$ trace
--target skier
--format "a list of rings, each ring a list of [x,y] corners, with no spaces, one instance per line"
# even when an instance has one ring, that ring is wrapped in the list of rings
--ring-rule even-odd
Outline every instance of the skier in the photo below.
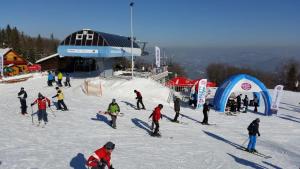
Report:
[[[251,122],[252,123],[248,126],[247,130],[248,128],[249,136],[249,141],[246,151],[251,152],[258,152],[255,150],[256,140],[256,135],[260,136],[259,127],[260,119],[258,118]]]
[[[177,120],[179,115],[180,109],[180,101],[179,97],[176,97],[174,101],[174,110],[176,114],[175,115],[174,119],[171,121],[176,122],[180,122]]]
[[[153,133],[152,132],[152,136],[159,136],[157,137],[161,136],[159,132],[159,120],[163,118],[162,117],[161,112],[160,112],[163,107],[162,103],[161,105],[160,103],[153,111],[151,115],[148,117],[151,118],[152,116],[152,120],[155,126],[155,129]]]
[[[245,108],[244,113],[247,113],[248,110],[249,100],[246,94],[245,97],[243,100],[243,104]]]
[[[19,93],[18,92],[18,97],[20,100],[21,107],[21,111],[22,115],[28,114],[27,113],[27,106],[26,102],[27,94],[25,90],[24,91],[24,87],[21,87],[21,89]]]
[[[117,116],[120,111],[119,105],[117,104],[115,99],[112,99],[112,103],[110,103],[107,110],[111,117],[111,125],[115,130],[116,128],[116,122]]]
[[[204,125],[209,125],[208,122],[208,113],[210,110],[209,106],[206,101],[203,106],[203,113],[204,117],[202,123]]]
[[[92,169],[105,169],[107,165],[108,169],[114,169],[110,162],[111,158],[112,151],[114,150],[115,146],[115,144],[109,141],[101,148],[95,151],[88,159],[86,163],[86,165]]]
[[[257,110],[258,104],[258,99],[256,95],[254,95],[253,103],[255,108],[254,107],[254,112],[255,112],[259,111]]]
[[[134,90],[135,94],[136,94],[137,104],[137,109],[140,110],[139,104],[141,103],[142,107],[142,109],[145,109],[145,107],[142,100],[142,96],[140,92],[136,90]]]
[[[48,74],[48,86],[52,86],[52,82],[54,81],[54,77],[52,73],[49,71]]]
[[[48,102],[48,107],[50,107],[50,100],[42,95],[41,93],[38,93],[38,98],[32,103],[31,104],[31,108],[34,104],[38,103],[38,121],[39,121],[38,125],[40,125],[41,121],[42,120],[43,120],[45,125],[46,125],[48,121],[47,116],[46,107]]]
[[[236,97],[237,103],[237,111],[240,112],[241,106],[241,98],[242,94],[241,94]]]
[[[57,97],[58,102],[57,103],[58,105],[57,110],[60,110],[67,111],[68,109],[64,102],[64,95],[62,91],[62,90],[59,89],[59,87],[56,87],[57,93],[56,95],[51,98],[53,98]],[[62,108],[63,105],[63,110]]]
[[[66,77],[65,86],[67,86],[71,87],[70,80],[70,74],[68,73],[66,73]]]
[[[58,86],[62,87],[62,84],[63,74],[60,72],[59,71],[57,76],[58,78]]]

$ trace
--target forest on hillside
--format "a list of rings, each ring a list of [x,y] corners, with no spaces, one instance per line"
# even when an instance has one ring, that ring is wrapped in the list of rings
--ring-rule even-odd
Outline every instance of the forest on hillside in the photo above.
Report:
[[[42,38],[40,34],[36,37],[32,37],[19,30],[17,27],[12,27],[8,25],[4,28],[0,28],[0,48],[12,48],[18,53],[29,61],[33,63],[37,60],[39,59],[50,55],[56,53],[56,50],[59,43],[59,40],[55,38],[53,34],[51,34],[49,38],[43,37]]]

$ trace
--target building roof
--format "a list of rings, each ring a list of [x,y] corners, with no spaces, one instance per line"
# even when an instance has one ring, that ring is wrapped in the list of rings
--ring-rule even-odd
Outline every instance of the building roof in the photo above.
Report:
[[[13,49],[9,48],[0,48],[0,57],[2,57],[10,51]]]
[[[131,47],[131,41],[130,37],[123,36],[112,34],[101,32],[95,31],[88,29],[84,29],[79,31],[78,31],[71,34],[64,39],[60,44],[60,45],[79,46],[104,46],[123,47]],[[139,48],[138,44],[134,42],[133,44],[133,48]]]
[[[49,56],[42,58],[36,61],[36,63],[39,63],[47,60],[58,56],[60,55],[58,53],[54,53],[56,54],[53,54]]]

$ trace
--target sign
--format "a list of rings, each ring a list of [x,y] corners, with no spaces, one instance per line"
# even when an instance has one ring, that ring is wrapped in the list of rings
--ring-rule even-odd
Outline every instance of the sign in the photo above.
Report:
[[[96,49],[67,49],[67,52],[70,53],[98,53],[98,50]]]
[[[242,83],[241,86],[242,89],[248,91],[249,89],[250,91],[252,87],[250,83]]]
[[[0,55],[0,67],[1,77],[3,77],[4,76],[3,72],[4,64],[3,66],[4,62],[3,64],[3,57],[5,56]]]
[[[197,105],[197,109],[201,108],[204,105],[206,96],[206,91],[207,79],[201,79],[198,84],[198,90]]]
[[[274,109],[276,113],[279,109],[280,100],[282,96],[284,86],[282,85],[277,85],[274,89],[272,100],[271,108],[273,111]]]
[[[156,46],[155,48],[155,52],[156,62],[155,62],[158,69],[160,66],[160,48]]]

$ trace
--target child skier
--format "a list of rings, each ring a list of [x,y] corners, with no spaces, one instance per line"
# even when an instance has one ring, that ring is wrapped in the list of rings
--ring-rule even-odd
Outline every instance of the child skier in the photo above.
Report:
[[[116,129],[116,122],[117,116],[120,111],[119,105],[117,104],[115,99],[112,99],[112,103],[110,103],[108,108],[107,111],[110,115],[111,117],[111,124],[114,129]]]
[[[248,110],[249,100],[247,95],[245,95],[245,98],[243,100],[243,104],[245,108],[244,113],[247,113]]]
[[[252,123],[248,126],[247,130],[248,128],[249,136],[249,142],[247,148],[247,150],[245,151],[252,152],[258,152],[255,150],[256,142],[256,135],[260,136],[259,127],[260,119],[258,118],[251,122]]]
[[[50,107],[50,100],[42,95],[41,93],[38,93],[38,97],[32,104],[31,102],[31,106],[32,106],[37,103],[38,105],[38,121],[39,121],[38,125],[40,125],[41,120],[43,120],[45,125],[46,125],[48,121],[47,116],[46,107],[48,102],[48,107]]]
[[[64,95],[62,91],[62,90],[59,89],[59,87],[56,87],[57,93],[56,95],[51,98],[53,98],[57,97],[58,103],[57,101],[58,107],[57,109],[60,110],[67,111],[68,109],[64,102]],[[62,108],[63,105],[63,110]]]
[[[150,118],[152,117],[153,122],[155,126],[155,129],[153,133],[152,132],[152,136],[158,136],[158,137],[160,136],[159,129],[159,121],[162,117],[161,112],[160,112],[163,107],[162,103],[161,105],[160,103],[154,110],[150,116],[148,117]]]
[[[70,80],[70,74],[68,73],[66,73],[66,77],[65,86],[71,87]]]
[[[145,109],[145,107],[142,100],[142,96],[140,92],[136,90],[134,90],[135,94],[136,94],[137,104],[137,109],[140,110],[139,104],[143,105],[142,106],[142,109]]]
[[[62,87],[62,82],[63,76],[62,72],[58,72],[57,79],[58,77],[58,86]]]
[[[108,169],[114,169],[110,162],[111,158],[112,151],[114,150],[115,146],[115,144],[111,142],[107,142],[103,147],[95,151],[94,154],[89,157],[86,163],[86,165],[92,169],[104,169],[107,165]]]
[[[24,91],[24,87],[21,87],[21,89],[19,93],[18,92],[18,97],[20,100],[21,107],[21,111],[22,115],[28,114],[27,113],[27,106],[26,102],[27,94],[25,90]]]

